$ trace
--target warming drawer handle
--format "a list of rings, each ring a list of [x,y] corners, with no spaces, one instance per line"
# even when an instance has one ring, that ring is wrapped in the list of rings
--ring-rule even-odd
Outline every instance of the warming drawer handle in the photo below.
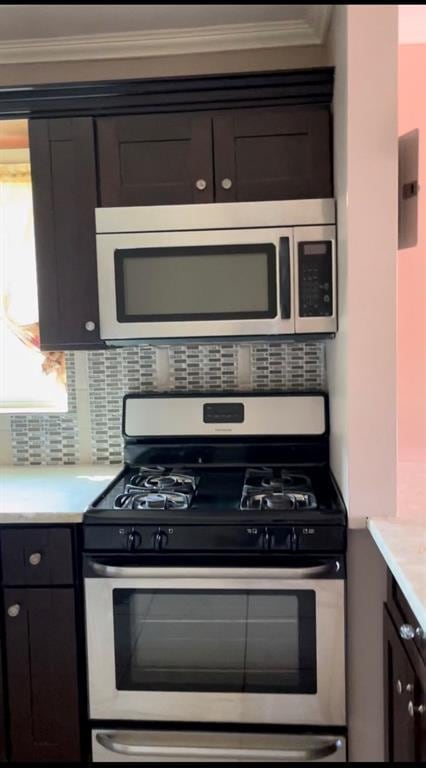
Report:
[[[167,745],[131,744],[120,741],[122,736],[119,732],[114,734],[102,733],[96,733],[96,739],[100,745],[109,751],[119,754],[138,757],[169,758],[200,758],[231,760],[242,760],[251,762],[272,761],[315,761],[324,759],[336,753],[343,745],[342,739],[338,739],[303,749],[287,749],[247,748],[187,746],[183,747]]]
[[[320,565],[301,568],[270,568],[266,569],[252,568],[218,568],[214,569],[200,568],[168,568],[128,566],[118,566],[101,563],[94,560],[89,560],[89,565],[92,571],[98,576],[109,578],[133,578],[156,579],[169,579],[179,581],[191,579],[214,580],[245,580],[262,579],[267,581],[289,579],[310,579],[332,573],[337,574],[340,569],[339,561],[332,561]]]

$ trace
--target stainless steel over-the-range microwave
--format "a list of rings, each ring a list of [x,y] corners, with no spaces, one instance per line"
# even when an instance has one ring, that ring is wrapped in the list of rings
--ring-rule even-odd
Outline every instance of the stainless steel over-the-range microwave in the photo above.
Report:
[[[106,208],[96,209],[97,257],[101,338],[112,344],[144,340],[161,341],[185,338],[207,339],[225,337],[257,337],[336,332],[337,325],[335,203],[333,199],[247,202],[241,203]]]

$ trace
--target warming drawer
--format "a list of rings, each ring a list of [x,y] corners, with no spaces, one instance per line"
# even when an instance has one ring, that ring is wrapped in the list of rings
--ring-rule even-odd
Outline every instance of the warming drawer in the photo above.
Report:
[[[206,731],[161,731],[127,730],[122,731],[94,730],[92,736],[93,762],[131,762],[135,763],[150,762],[302,762],[346,762],[346,741],[344,737],[330,734],[325,735],[301,734],[210,732]]]

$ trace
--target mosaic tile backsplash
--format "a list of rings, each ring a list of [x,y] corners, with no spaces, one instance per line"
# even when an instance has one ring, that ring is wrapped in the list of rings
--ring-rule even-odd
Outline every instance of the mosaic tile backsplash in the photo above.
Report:
[[[14,414],[11,418],[11,426],[13,459],[15,464],[47,464],[52,465],[75,464],[79,462],[79,447],[75,371],[75,352],[68,352],[66,356],[68,404],[68,412],[64,414]]]
[[[101,351],[67,353],[69,413],[54,415],[13,415],[11,421],[13,459],[16,464],[72,464],[80,461],[79,440],[78,397],[79,391],[76,381],[76,356],[85,369],[89,408],[90,450],[92,463],[120,463],[122,459],[121,414],[122,397],[126,392],[195,391],[246,391],[274,389],[284,391],[314,389],[326,389],[325,348],[322,342],[302,343],[273,343],[188,345],[164,347],[141,346]]]

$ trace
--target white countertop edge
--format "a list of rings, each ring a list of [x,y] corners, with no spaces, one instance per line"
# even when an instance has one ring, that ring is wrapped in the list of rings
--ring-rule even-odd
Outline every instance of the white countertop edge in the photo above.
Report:
[[[0,525],[29,524],[27,525],[44,524],[58,525],[82,523],[83,519],[83,512],[37,512],[33,511],[29,512],[24,512],[13,511],[9,512],[0,512]]]
[[[399,563],[396,556],[391,550],[385,541],[382,533],[379,529],[375,520],[367,520],[367,527],[371,534],[386,563],[396,580],[419,624],[422,630],[426,633],[426,606],[422,600],[417,594],[414,586]]]
[[[353,530],[366,530],[368,522],[368,517],[364,516],[356,517],[348,515],[348,529]]]

